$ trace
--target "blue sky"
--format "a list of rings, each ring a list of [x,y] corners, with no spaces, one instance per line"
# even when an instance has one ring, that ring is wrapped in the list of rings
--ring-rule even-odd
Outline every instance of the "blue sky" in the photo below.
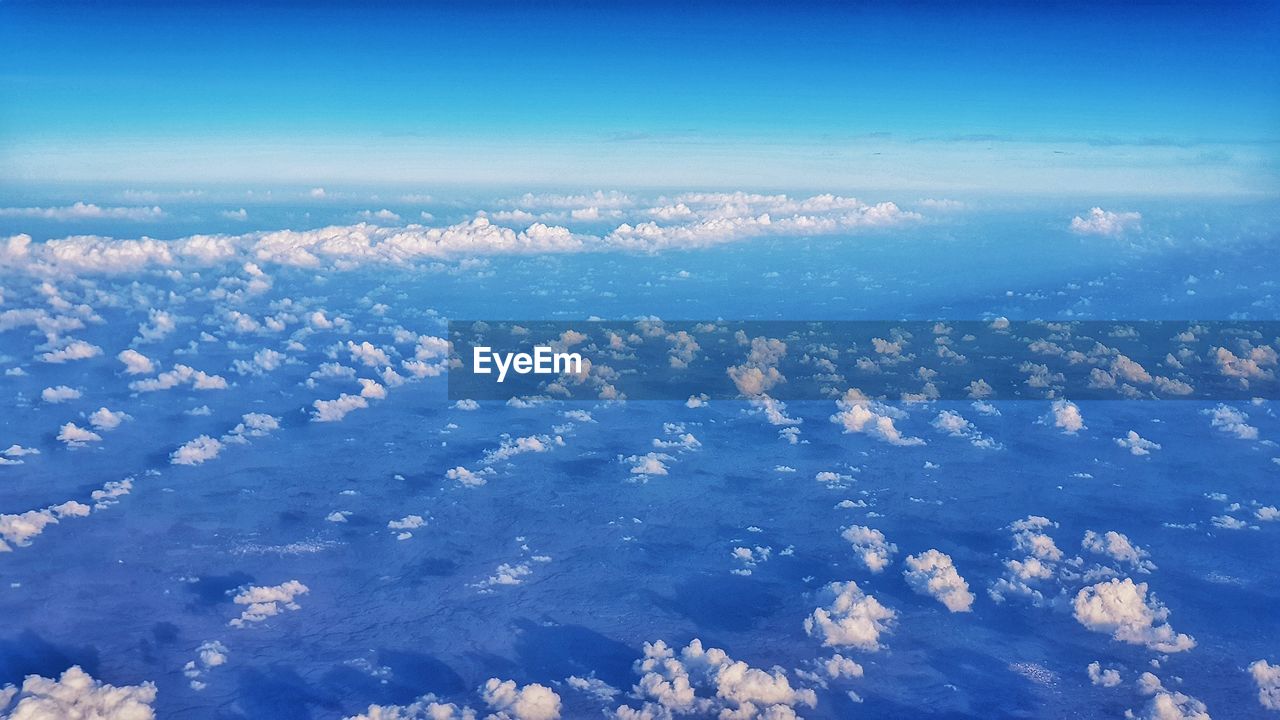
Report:
[[[0,73],[0,152],[6,180],[165,181],[555,182],[569,175],[588,183],[800,185],[887,187],[1256,193],[1275,190],[1280,118],[1280,55],[1273,50],[1280,14],[1275,4],[1204,6],[1161,3],[1135,8],[1101,8],[1075,4],[881,7],[871,5],[780,7],[746,3],[731,10],[660,5],[597,7],[581,4],[455,8],[281,3],[194,8],[148,3],[114,5],[17,2],[0,7],[0,40],[9,48]]]

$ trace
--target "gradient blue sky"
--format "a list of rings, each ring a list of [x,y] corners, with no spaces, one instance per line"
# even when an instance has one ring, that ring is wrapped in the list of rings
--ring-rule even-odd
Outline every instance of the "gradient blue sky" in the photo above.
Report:
[[[279,3],[191,7],[183,3],[0,3],[0,163],[5,181],[606,183],[631,186],[695,184],[1001,190],[1263,193],[1276,191],[1280,136],[1280,4],[1139,3],[1116,8],[1080,3],[913,4],[903,9],[870,4],[701,6],[540,3],[531,7],[487,4],[460,8],[395,4]]]

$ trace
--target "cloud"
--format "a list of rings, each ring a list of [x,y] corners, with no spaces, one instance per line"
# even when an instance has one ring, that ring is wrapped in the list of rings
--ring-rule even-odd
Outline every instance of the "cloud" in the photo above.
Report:
[[[315,422],[339,422],[350,412],[368,407],[368,402],[364,397],[343,393],[335,400],[317,400],[313,401],[314,412],[311,419]]]
[[[39,358],[44,363],[60,364],[70,361],[86,359],[101,355],[103,351],[100,347],[81,340],[74,340],[58,349],[43,353]]]
[[[955,569],[951,557],[935,549],[930,549],[918,555],[908,555],[903,562],[908,568],[902,573],[908,584],[916,593],[932,596],[940,602],[951,612],[967,612],[971,610],[974,598],[966,582]]]
[[[894,418],[905,416],[901,411],[897,411],[884,404],[870,399],[856,388],[850,388],[837,402],[838,412],[830,417],[831,421],[844,427],[845,433],[863,433],[889,444],[901,446],[923,445],[925,441],[916,437],[904,436],[894,423]]]
[[[60,720],[72,718],[82,718],[96,720],[154,720],[155,714],[152,706],[156,699],[157,691],[154,682],[145,682],[136,686],[115,686],[98,681],[76,665],[62,672],[57,680],[28,674],[16,696],[18,702],[9,715],[14,720]],[[0,713],[10,703],[0,703]],[[4,689],[0,687],[0,699],[5,699]]]
[[[84,447],[87,443],[94,442],[100,442],[103,438],[95,432],[80,427],[71,421],[61,426],[57,439],[72,448]]]
[[[48,207],[0,208],[0,217],[12,217],[41,219],[62,221],[110,219],[117,220],[145,221],[161,219],[166,215],[160,207],[102,207],[92,203],[77,202],[70,206]]]
[[[1087,674],[1092,684],[1096,686],[1107,687],[1117,687],[1122,681],[1119,671],[1112,669],[1103,669],[1098,661],[1093,661],[1087,667]]]
[[[804,622],[804,627],[807,634],[820,640],[825,647],[850,647],[870,652],[879,651],[881,634],[889,632],[896,617],[896,612],[882,605],[874,596],[864,594],[854,581],[829,583],[824,589],[824,594],[830,602],[825,606],[816,608]]]
[[[487,482],[487,477],[496,474],[494,470],[490,467],[486,467],[478,472],[474,472],[462,466],[458,466],[451,469],[446,472],[446,478],[455,481],[464,486],[471,487],[484,486]]]
[[[887,541],[883,533],[879,530],[859,525],[852,525],[842,530],[841,537],[850,543],[864,565],[873,573],[882,572],[889,564],[893,553],[897,552],[897,546]]]
[[[370,705],[364,713],[346,717],[344,720],[476,720],[477,716],[471,707],[461,707],[455,704],[442,702],[435,694],[427,694],[407,705]]]
[[[1050,422],[1055,426],[1062,429],[1064,434],[1075,434],[1081,430],[1086,429],[1080,409],[1076,404],[1064,399],[1059,399],[1052,403],[1050,413],[1046,416],[1045,421]]]
[[[1237,409],[1224,404],[1220,404],[1213,408],[1200,411],[1210,417],[1211,425],[1222,432],[1242,440],[1257,440],[1259,435],[1257,427],[1247,424],[1248,415]]]
[[[1280,665],[1271,665],[1265,660],[1258,660],[1248,665],[1248,671],[1258,689],[1258,701],[1265,708],[1271,710],[1280,710]]]
[[[63,519],[70,517],[84,517],[90,514],[91,508],[87,505],[72,500],[38,510],[32,510],[17,514],[0,514],[0,553],[12,551],[13,547],[27,547],[33,538],[41,534],[48,525],[57,524]]]
[[[127,349],[116,355],[117,359],[125,365],[125,374],[136,375],[140,374],[147,375],[152,374],[155,370],[155,366],[151,359],[139,352],[133,349]]]
[[[89,421],[96,429],[105,431],[112,430],[116,428],[125,421],[131,419],[131,416],[121,411],[111,411],[105,407],[101,407],[88,416]]]
[[[244,628],[249,624],[262,622],[287,610],[295,611],[301,608],[294,599],[309,592],[309,587],[296,580],[290,580],[276,586],[251,586],[241,589],[233,598],[234,604],[247,606],[239,617],[232,619],[228,624],[233,627]]]
[[[1096,554],[1104,555],[1118,562],[1127,564],[1133,569],[1139,572],[1148,573],[1157,568],[1149,559],[1150,555],[1148,551],[1131,543],[1128,537],[1123,534],[1113,531],[1108,531],[1101,535],[1091,530],[1086,530],[1082,540],[1082,548]]]
[[[198,465],[217,457],[223,448],[223,443],[217,439],[204,435],[200,435],[172,452],[170,456],[170,463],[176,465]]]
[[[77,389],[62,385],[54,387],[47,387],[42,390],[41,394],[41,398],[44,402],[54,404],[80,398],[82,393]]]
[[[349,269],[375,264],[399,265],[421,261],[470,258],[491,255],[617,251],[646,252],[709,246],[767,236],[815,236],[916,223],[923,218],[888,201],[872,205],[851,198],[828,195],[799,198],[739,193],[681,195],[671,211],[654,209],[601,234],[582,234],[560,225],[531,222],[535,216],[493,213],[449,226],[400,225],[396,214],[381,210],[368,216],[382,225],[364,223],[303,230],[260,231],[235,235],[195,235],[175,240],[125,239],[80,235],[33,245],[28,235],[10,239],[0,261],[29,272],[48,274],[101,274],[250,262],[262,264]],[[567,208],[563,218],[591,222],[623,213],[602,202]],[[158,208],[128,209],[140,219],[158,217]],[[522,231],[496,224],[498,218],[528,223]]]
[[[1142,438],[1135,431],[1129,430],[1126,436],[1113,439],[1119,447],[1127,449],[1133,456],[1149,456],[1152,450],[1161,450],[1161,445],[1152,441]]]
[[[1197,644],[1190,635],[1176,633],[1167,622],[1169,611],[1152,593],[1149,597],[1147,583],[1135,583],[1129,578],[1113,579],[1080,589],[1073,602],[1073,615],[1081,625],[1091,630],[1110,634],[1118,641],[1144,646],[1157,652],[1174,653],[1191,649]]]
[[[1138,714],[1126,710],[1126,717],[1138,720],[1211,720],[1204,702],[1180,692],[1165,689],[1159,679],[1149,672],[1144,672],[1137,682],[1139,693],[1152,697]]]
[[[1140,230],[1142,217],[1139,212],[1122,212],[1118,213],[1104,210],[1099,207],[1095,207],[1090,210],[1087,218],[1077,216],[1073,218],[1070,224],[1070,230],[1078,234],[1118,237],[1130,231]]]
[[[966,439],[975,447],[986,449],[998,449],[1001,445],[992,438],[981,433],[974,424],[955,412],[947,410],[942,410],[932,423],[933,427],[953,437],[958,437]]]
[[[227,381],[221,376],[208,374],[178,363],[173,369],[160,374],[155,377],[131,382],[129,388],[137,392],[151,392],[167,390],[185,384],[189,385],[193,390],[215,390],[226,389],[228,385]]]
[[[561,701],[559,695],[549,688],[540,684],[532,683],[521,687],[511,680],[503,681],[496,678],[490,678],[481,689],[480,693],[483,700],[491,709],[498,713],[505,713],[505,717],[511,720],[556,720],[560,717]]]
[[[735,660],[720,648],[705,648],[701,640],[694,638],[678,655],[664,642],[645,643],[643,657],[635,663],[636,672],[642,676],[633,689],[633,696],[645,702],[639,710],[624,705],[617,708],[612,716],[623,719],[669,718],[673,715],[730,718],[741,720],[783,720],[797,718],[794,708],[798,706],[816,707],[817,695],[812,689],[793,686],[785,671],[778,667],[768,670],[752,667],[743,661]]]

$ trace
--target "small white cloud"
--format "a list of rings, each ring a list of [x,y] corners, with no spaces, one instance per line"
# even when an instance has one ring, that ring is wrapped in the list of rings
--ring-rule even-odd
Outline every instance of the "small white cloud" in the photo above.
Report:
[[[301,609],[295,598],[308,593],[310,588],[296,580],[291,580],[276,586],[249,586],[238,592],[232,599],[235,604],[247,606],[239,617],[232,619],[229,623],[232,627],[243,628],[249,624],[262,622],[287,610],[296,610]]]
[[[91,442],[100,442],[103,438],[96,433],[78,426],[75,423],[69,422],[61,426],[57,439],[72,448],[78,447],[82,447]]]
[[[357,409],[368,408],[368,401],[363,397],[343,393],[335,400],[317,400],[313,402],[314,412],[311,419],[315,422],[339,422],[349,413]]]
[[[38,357],[41,361],[47,363],[60,364],[71,361],[87,359],[101,355],[103,351],[100,347],[81,340],[73,340],[60,348],[43,353]]]
[[[815,609],[803,624],[807,634],[820,640],[825,647],[851,647],[870,652],[878,651],[881,647],[880,635],[889,631],[896,617],[896,612],[882,605],[874,596],[864,594],[854,581],[829,583],[824,590],[824,594],[829,601],[827,605]]]
[[[1075,404],[1065,399],[1054,400],[1051,406],[1051,411],[1045,420],[1062,429],[1064,434],[1075,434],[1087,427],[1084,423],[1079,407]]]
[[[490,678],[481,689],[480,693],[483,700],[491,709],[498,713],[503,713],[512,720],[559,720],[561,708],[561,698],[548,687],[535,683],[519,686],[512,680],[503,681],[496,678]]]
[[[100,682],[76,665],[65,670],[57,680],[47,678],[32,674],[26,677],[19,692],[16,693],[17,703],[8,717],[18,720],[61,720],[73,718],[82,718],[98,720],[151,720],[156,716],[153,707],[157,692],[155,684],[149,681],[136,686],[115,686]],[[0,699],[6,699],[4,689],[0,687]],[[0,704],[0,712],[9,704],[10,700]]]
[[[904,562],[907,567],[903,574],[907,582],[917,593],[934,597],[952,612],[969,612],[974,601],[974,597],[965,581],[958,573],[953,564],[951,557],[935,549],[930,549],[918,555],[910,555],[905,558]]]
[[[217,439],[205,435],[201,435],[186,443],[171,453],[170,458],[171,464],[180,465],[198,465],[217,457],[223,448],[223,443]]]
[[[53,387],[47,387],[42,390],[41,398],[44,402],[54,404],[80,398],[82,394],[80,390],[63,385]]]
[[[112,430],[118,427],[125,421],[132,417],[122,411],[111,411],[105,407],[101,407],[89,416],[89,421],[97,430]]]
[[[1157,652],[1174,653],[1192,649],[1197,643],[1190,635],[1176,633],[1167,622],[1169,611],[1153,594],[1149,595],[1147,583],[1135,583],[1129,578],[1113,579],[1082,588],[1073,601],[1074,616],[1080,624],[1091,630],[1110,634],[1118,641],[1144,646]]]
[[[1134,230],[1140,230],[1142,217],[1139,212],[1116,212],[1106,211],[1099,207],[1095,207],[1090,210],[1087,218],[1078,216],[1074,217],[1070,224],[1071,231],[1078,234],[1117,237]]]
[[[133,349],[126,349],[116,356],[125,366],[125,373],[132,375],[142,374],[147,375],[152,374],[155,370],[153,362],[147,357],[141,353]]]
[[[1133,456],[1149,456],[1152,450],[1161,450],[1161,445],[1152,441],[1142,438],[1135,431],[1130,430],[1126,436],[1113,439],[1119,447],[1127,449]]]
[[[1258,660],[1248,665],[1248,670],[1258,690],[1258,700],[1262,707],[1271,710],[1280,710],[1280,665],[1271,665],[1265,660]]]

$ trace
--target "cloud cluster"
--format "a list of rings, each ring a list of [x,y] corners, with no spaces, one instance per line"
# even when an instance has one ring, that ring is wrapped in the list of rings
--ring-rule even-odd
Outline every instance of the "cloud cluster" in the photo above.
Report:
[[[822,592],[828,601],[826,605],[816,608],[804,622],[804,628],[807,634],[820,640],[824,647],[849,647],[871,652],[880,650],[880,634],[889,632],[896,618],[896,612],[882,605],[875,597],[864,593],[854,581],[829,583]]]
[[[908,584],[917,593],[934,597],[952,612],[970,612],[975,598],[970,591],[967,583],[959,574],[955,568],[951,557],[934,548],[917,555],[908,555],[904,561],[906,568],[903,573]]]
[[[1197,642],[1189,635],[1176,633],[1167,622],[1169,611],[1153,594],[1149,594],[1147,583],[1135,583],[1129,578],[1119,579],[1114,578],[1081,589],[1073,601],[1073,615],[1079,623],[1090,630],[1111,634],[1114,639],[1131,644],[1142,645],[1158,652],[1174,653],[1194,648]]]
[[[880,402],[872,400],[856,388],[850,388],[837,402],[838,412],[829,417],[831,421],[843,427],[845,433],[863,433],[888,444],[902,446],[923,445],[925,441],[916,437],[906,436],[895,426],[895,419],[906,417],[904,412]]]
[[[96,680],[77,665],[66,669],[57,680],[36,675],[27,676],[16,694],[13,687],[0,688],[0,714],[13,720],[66,720],[82,718],[86,720],[154,720],[155,714],[153,707],[157,693],[155,683],[147,682],[134,686],[115,686]],[[16,696],[17,704],[6,715],[5,710],[13,701]]]
[[[309,592],[309,587],[296,580],[290,580],[276,586],[249,586],[239,591],[233,598],[234,604],[246,606],[239,617],[232,619],[228,624],[233,627],[240,628],[246,627],[251,623],[260,623],[287,610],[297,611],[300,607],[295,598]]]
[[[1092,207],[1087,217],[1075,216],[1070,223],[1070,230],[1078,234],[1112,237],[1119,237],[1131,231],[1141,230],[1142,215],[1137,212],[1118,212],[1106,211],[1099,207]]]
[[[889,564],[893,554],[897,552],[897,545],[887,541],[883,533],[879,530],[859,525],[852,525],[842,530],[841,537],[851,544],[860,561],[873,573],[882,572]]]

